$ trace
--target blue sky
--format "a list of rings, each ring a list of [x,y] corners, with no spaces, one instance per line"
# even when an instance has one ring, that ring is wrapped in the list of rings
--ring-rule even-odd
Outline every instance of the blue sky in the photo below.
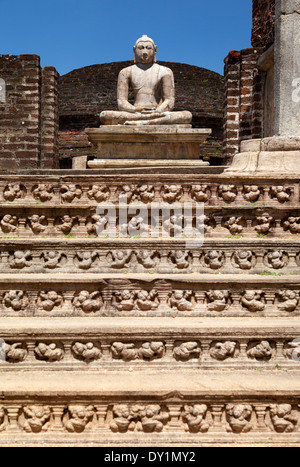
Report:
[[[37,54],[41,56],[42,66],[55,66],[61,75],[76,68],[91,65],[116,61],[129,60],[133,58],[132,48],[137,38],[144,34],[153,38],[158,47],[158,60],[178,62],[204,67],[223,74],[223,60],[230,50],[250,47],[252,11],[252,0],[73,0],[0,0],[0,11],[1,23],[0,34],[1,54]]]

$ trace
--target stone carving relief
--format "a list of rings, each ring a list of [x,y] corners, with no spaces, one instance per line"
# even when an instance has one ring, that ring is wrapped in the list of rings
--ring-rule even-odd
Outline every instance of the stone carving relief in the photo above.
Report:
[[[19,221],[17,216],[9,215],[11,214],[7,214],[3,216],[0,223],[1,227],[1,230],[5,233],[12,233],[16,232],[17,229],[19,224]]]
[[[90,200],[94,200],[98,203],[103,202],[108,200],[110,196],[110,192],[109,188],[105,186],[101,186],[97,184],[96,184],[92,186],[91,186],[87,194],[87,195]]]
[[[300,340],[298,339],[297,339],[290,342],[287,342],[284,347],[283,353],[286,358],[291,359],[298,362],[300,361]]]
[[[231,235],[236,236],[241,235],[243,232],[246,225],[246,223],[243,217],[239,216],[240,217],[231,217],[227,219],[225,217],[224,222],[224,227],[228,229]]]
[[[243,307],[247,308],[250,312],[260,312],[264,310],[265,308],[265,304],[263,300],[263,291],[249,290],[244,293],[244,294],[241,302]]]
[[[289,230],[292,234],[299,234],[300,232],[300,217],[290,217],[285,221],[284,221],[282,225],[285,231]]]
[[[15,311],[21,311],[26,309],[28,305],[29,301],[27,296],[26,295],[23,291],[9,291],[4,294],[3,302],[5,307],[10,308],[11,308]]]
[[[79,224],[79,221],[77,217],[72,217],[68,215],[63,215],[65,216],[58,217],[55,221],[55,226],[57,230],[61,231],[63,235],[68,235],[72,232],[73,227]]]
[[[258,201],[259,198],[261,194],[261,191],[259,187],[255,185],[245,185],[243,188],[243,192],[244,198],[245,200],[253,203],[254,202]]]
[[[10,267],[16,269],[22,269],[26,267],[30,267],[32,262],[32,256],[30,250],[25,250],[27,251],[17,251],[10,253],[9,260]]]
[[[205,433],[210,429],[210,425],[205,419],[207,412],[207,406],[203,404],[199,405],[185,405],[182,414],[182,420],[185,425],[185,431],[188,431],[192,433]]]
[[[226,203],[229,203],[234,202],[237,196],[237,190],[235,186],[233,185],[220,185],[218,189],[218,196],[222,198]]]
[[[165,348],[163,342],[146,342],[138,346],[133,343],[126,343],[116,342],[111,345],[111,350],[113,358],[127,360],[137,360],[135,359],[152,360],[162,358]]]
[[[258,360],[269,360],[272,358],[274,351],[274,345],[268,341],[264,340],[262,340],[262,341],[250,343],[248,347],[247,354],[250,358]]]
[[[134,310],[136,293],[134,291],[128,290],[123,290],[121,291],[116,291],[113,296],[113,298],[112,305],[119,311],[130,311]]]
[[[211,197],[211,193],[208,185],[193,185],[191,191],[191,198],[196,201],[199,202],[207,202],[210,197]]]
[[[74,261],[75,265],[80,269],[87,270],[95,266],[96,261],[98,258],[98,252],[96,251],[91,251],[93,252],[87,251],[83,251],[81,252],[77,252],[75,256]]]
[[[54,193],[53,188],[51,185],[47,184],[38,184],[40,185],[35,185],[32,190],[33,198],[42,203],[52,200]]]
[[[121,405],[115,405],[113,408],[113,419],[110,425],[111,431],[116,432],[124,433],[128,431],[133,431],[149,433],[160,432],[162,431],[165,425],[169,420],[169,414],[159,404],[147,405],[137,405],[131,406],[123,404]]]
[[[85,343],[81,342],[75,342],[72,346],[72,351],[74,356],[78,359],[87,362],[98,360],[102,357],[101,345],[99,343],[89,342]]]
[[[276,198],[280,203],[284,203],[290,201],[291,196],[292,194],[291,189],[283,186],[273,186],[270,191],[270,195],[272,199]]]
[[[173,215],[169,216],[163,217],[162,222],[163,234],[168,236],[175,237],[182,236],[183,232],[183,221],[184,217],[182,215],[178,216],[176,215]]]
[[[43,215],[41,216],[35,214],[28,218],[28,222],[27,224],[28,226],[32,231],[35,235],[38,235],[45,232],[47,228],[48,224],[48,222],[47,217]]]
[[[82,190],[79,185],[71,184],[69,185],[63,185],[60,190],[61,196],[63,203],[71,203],[76,199],[80,199],[82,195]]]
[[[216,342],[212,343],[210,350],[210,356],[214,359],[218,360],[223,361],[229,358],[233,358],[235,356],[237,349],[238,345],[237,342],[233,341],[226,341],[224,342]]]
[[[252,268],[254,264],[255,258],[251,250],[236,250],[233,256],[233,265],[237,268],[244,270],[248,270]]]
[[[63,302],[63,298],[61,294],[59,294],[55,291],[48,291],[50,292],[41,291],[38,297],[38,304],[41,308],[43,310],[47,312],[52,312],[56,307],[60,307],[61,306]]]
[[[89,216],[86,220],[86,227],[88,235],[92,236],[96,236],[101,234],[104,235],[108,226],[108,218],[105,216],[103,216],[96,214],[92,216]]]
[[[219,269],[223,267],[225,262],[224,253],[221,251],[215,250],[211,250],[213,251],[209,251],[205,254],[204,255],[203,260],[204,266],[205,266],[211,269],[215,270]]]
[[[62,360],[64,356],[64,351],[61,345],[56,343],[52,343],[46,344],[48,343],[39,342],[41,343],[38,343],[35,349],[35,354],[38,359],[44,360],[49,362],[58,361]]]
[[[299,420],[299,403],[275,403],[271,404],[263,401],[250,404],[220,402],[216,406],[213,402],[209,404],[190,402],[180,404],[162,405],[158,403],[133,403],[108,404],[100,408],[101,414],[98,415],[98,407],[87,403],[52,406],[46,404],[18,405],[0,406],[0,432],[20,433],[20,431],[34,435],[59,429],[60,432],[81,433],[88,430],[95,435],[99,429],[110,432],[124,434],[129,432],[144,433],[159,433],[165,429],[174,429],[176,433],[187,433],[196,434],[212,432],[212,437],[224,429],[235,436],[251,432],[260,436],[262,432],[269,433],[273,436],[297,432]],[[257,438],[251,437],[251,443]],[[284,439],[279,436],[278,441]],[[176,418],[170,419],[176,414]]]
[[[274,219],[267,213],[257,217],[255,223],[254,221],[255,229],[258,235],[265,235],[269,234],[270,231],[274,224]]]
[[[189,251],[183,250],[175,250],[170,253],[170,258],[171,262],[175,265],[177,269],[186,269],[190,267],[191,263],[191,254]]]
[[[85,430],[89,428],[93,420],[95,413],[94,407],[90,405],[89,406],[71,405],[68,408],[67,418],[64,422],[64,425],[67,431],[71,433],[81,433]]]
[[[34,405],[29,406],[25,406],[23,409],[23,413],[25,418],[23,426],[24,431],[28,433],[39,433],[44,432],[48,430],[50,425],[51,410],[48,406]]]
[[[131,259],[132,255],[132,250],[124,250],[116,249],[111,251],[108,256],[108,259],[112,268],[120,269],[129,267],[129,263]]]
[[[298,416],[296,410],[294,410],[290,404],[286,404],[274,405],[276,404],[270,406],[270,414],[272,423],[276,432],[279,433],[289,433],[294,432],[298,423]]]
[[[214,311],[221,312],[225,310],[228,307],[229,293],[228,291],[213,290],[207,293],[208,302],[207,307],[209,311]]]
[[[201,354],[201,348],[198,342],[194,342],[190,341],[192,342],[185,342],[174,346],[173,355],[176,360],[182,360],[186,361],[191,359],[192,358],[199,358]]]
[[[141,264],[142,264],[145,269],[150,269],[150,270],[155,268],[159,262],[159,254],[155,251],[139,250],[136,254],[137,261]]]
[[[227,431],[237,433],[247,433],[251,431],[253,427],[251,420],[253,410],[251,405],[236,404],[228,404],[226,407]]]
[[[298,305],[299,301],[299,292],[297,292],[293,290],[282,290],[277,294],[278,300],[277,306],[280,311],[287,312],[294,312]]]
[[[173,203],[180,200],[183,194],[182,186],[180,185],[173,184],[171,185],[164,185],[162,188],[162,197],[163,201],[170,203]]]
[[[17,184],[15,184],[11,183],[13,184],[8,184],[5,188],[3,194],[4,199],[7,201],[12,202],[16,200],[19,200],[25,197],[26,193],[26,190],[24,186]]]
[[[44,263],[44,267],[48,269],[53,269],[61,267],[65,265],[67,261],[67,259],[66,255],[58,251],[52,250],[50,251],[46,251],[41,255],[41,259],[42,259]]]
[[[280,250],[278,251],[273,251],[268,253],[265,257],[265,264],[269,267],[275,269],[281,269],[287,266],[288,262],[289,262],[288,255],[284,252]]]
[[[4,347],[5,357],[6,361],[15,363],[16,362],[21,362],[25,360],[28,354],[28,352],[26,348],[23,344],[23,343],[18,342],[10,344],[11,343],[5,343]]]
[[[193,304],[191,300],[193,295],[191,291],[187,291],[178,290],[174,291],[170,299],[170,304],[171,308],[177,309],[179,311],[192,311],[193,309]]]
[[[80,293],[76,294],[73,300],[73,305],[75,309],[76,310],[80,310],[84,312],[85,313],[92,313],[96,312],[100,310],[103,304],[103,303],[100,292],[95,292],[81,291]]]
[[[0,432],[4,431],[6,427],[5,421],[6,413],[3,407],[0,406]]]
[[[158,309],[159,303],[157,295],[159,295],[155,289],[149,292],[145,290],[140,290],[136,292],[136,298],[135,305],[138,310],[145,311],[149,311]]]

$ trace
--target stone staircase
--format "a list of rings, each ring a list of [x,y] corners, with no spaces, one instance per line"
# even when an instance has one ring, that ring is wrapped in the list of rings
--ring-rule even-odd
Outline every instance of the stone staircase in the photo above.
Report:
[[[225,174],[160,174],[106,175],[90,170],[79,172],[44,171],[0,176],[0,221],[1,237],[0,286],[0,321],[2,357],[0,364],[0,445],[113,446],[297,445],[299,441],[300,388],[299,384],[300,330],[299,322],[300,308],[300,238],[299,179],[289,176],[285,180],[262,176],[232,177]],[[156,238],[124,238],[118,205],[119,195],[126,196],[129,203],[137,201],[148,207],[150,202],[200,202],[205,204],[205,242],[200,248],[188,248],[185,237],[163,237],[164,219],[159,218],[160,235]],[[115,206],[117,214],[116,238],[104,238],[97,236],[97,226],[102,224],[96,207],[103,201]]]

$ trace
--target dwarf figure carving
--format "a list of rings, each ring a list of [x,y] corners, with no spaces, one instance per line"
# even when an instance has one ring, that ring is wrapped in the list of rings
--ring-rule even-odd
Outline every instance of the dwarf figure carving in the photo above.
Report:
[[[220,185],[218,189],[218,195],[226,202],[234,202],[237,196],[237,191],[235,186],[233,185]]]
[[[211,357],[217,360],[221,360],[222,361],[227,359],[228,358],[234,357],[236,351],[237,345],[237,343],[232,341],[228,341],[224,342],[218,342],[214,344],[210,350],[210,353]]]
[[[38,433],[42,432],[47,431],[50,425],[51,409],[47,406],[43,406],[36,405],[32,406],[26,406],[23,408],[24,414],[26,418],[25,422],[23,426],[24,430],[29,433]]]
[[[35,353],[38,359],[44,360],[52,362],[54,361],[58,361],[62,360],[64,356],[64,352],[60,345],[55,343],[45,344],[47,343],[40,343],[36,346],[35,351]]]
[[[244,197],[246,201],[253,202],[257,201],[259,198],[261,194],[261,192],[258,186],[252,185],[245,185],[243,189],[244,193]]]
[[[210,426],[206,421],[205,418],[207,411],[207,406],[203,404],[201,405],[185,405],[184,410],[182,414],[182,419],[185,424],[185,431],[189,431],[192,433],[205,433],[209,430]]]
[[[75,342],[72,347],[72,351],[76,357],[89,362],[89,361],[98,360],[101,358],[102,354],[100,346],[92,342],[83,343],[81,342]]]
[[[254,312],[263,311],[265,308],[265,304],[262,300],[262,291],[250,291],[250,290],[245,292],[242,298],[242,305],[248,309],[249,311]]]
[[[74,298],[73,303],[74,307],[81,310],[86,313],[90,313],[100,311],[100,310],[102,306],[102,299],[100,293],[101,292],[94,292],[82,291]]]
[[[270,407],[270,414],[272,422],[276,432],[281,433],[289,433],[294,432],[298,423],[298,417],[297,412],[293,410],[292,406],[288,404],[274,405],[272,404]]]
[[[56,291],[52,291],[46,292],[42,291],[39,296],[40,303],[42,309],[48,312],[52,312],[55,307],[59,307],[62,304],[63,300],[62,296],[57,293]]]
[[[22,269],[25,267],[29,267],[31,264],[32,259],[31,252],[28,250],[24,251],[15,251],[12,256],[10,256],[9,262],[11,268]]]
[[[171,307],[176,308],[180,311],[192,311],[193,309],[193,305],[190,299],[192,296],[192,292],[190,291],[184,291],[178,290],[174,292],[172,298],[171,296],[170,303]]]
[[[97,203],[99,203],[105,201],[109,198],[110,192],[108,187],[95,184],[91,188],[88,192],[87,194],[89,199],[97,201]]]
[[[227,425],[227,431],[238,433],[247,433],[252,430],[253,427],[251,422],[251,418],[253,410],[251,405],[244,405],[240,404],[238,405],[230,404],[226,406],[226,416],[228,424]]]
[[[72,405],[68,407],[68,413],[70,418],[65,422],[65,426],[66,430],[72,433],[76,432],[77,433],[82,433],[87,427],[90,422],[92,422],[95,412],[93,406],[78,406]]]
[[[250,358],[258,360],[266,360],[264,361],[270,360],[273,355],[273,350],[272,345],[267,341],[263,340],[260,342],[252,343],[247,351],[247,354]]]
[[[0,222],[1,228],[4,233],[11,233],[16,231],[18,226],[18,218],[9,214],[5,214],[7,215],[4,215]]]
[[[20,199],[24,197],[24,192],[22,188],[19,184],[8,184],[5,189],[3,195],[5,200],[11,202],[15,201],[16,199]]]
[[[35,199],[39,200],[40,202],[44,203],[51,200],[53,196],[53,188],[51,185],[45,184],[39,184],[38,186],[34,187],[32,192]]]
[[[75,198],[80,199],[82,195],[82,191],[80,187],[79,187],[74,184],[69,184],[71,185],[63,185],[61,188],[61,198],[63,202],[68,203],[72,203]]]
[[[198,342],[194,342],[190,341],[192,342],[187,342],[183,343],[178,346],[175,347],[173,353],[175,359],[182,360],[188,360],[191,358],[199,358],[201,353],[201,347],[200,347]]]
[[[211,311],[215,311],[220,312],[225,310],[228,304],[229,294],[229,292],[227,291],[214,290],[209,292],[208,291],[207,295],[209,302],[207,306],[208,310]]]

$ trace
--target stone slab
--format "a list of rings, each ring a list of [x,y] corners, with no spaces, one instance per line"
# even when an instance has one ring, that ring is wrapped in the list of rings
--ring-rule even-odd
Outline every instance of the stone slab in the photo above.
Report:
[[[178,393],[182,395],[199,398],[234,397],[242,398],[265,397],[287,397],[300,398],[300,388],[299,384],[300,372],[287,373],[275,371],[273,373],[267,372],[248,371],[236,373],[219,371],[196,372],[184,371],[175,374],[171,372],[143,372],[133,373],[126,371],[115,375],[107,372],[90,373],[88,379],[85,372],[60,372],[56,373],[44,371],[42,376],[34,372],[8,373],[2,372],[0,376],[2,402],[6,401],[11,398],[18,398],[22,397],[35,400],[42,397],[53,398],[57,401],[62,398],[71,397],[95,398],[108,397],[110,400],[115,397],[124,398],[132,398],[133,402],[135,397],[160,397]]]
[[[239,335],[249,335],[257,337],[267,335],[282,337],[287,334],[300,333],[300,323],[298,317],[289,316],[288,318],[278,318],[274,317],[267,320],[261,317],[250,318],[244,317],[227,318],[221,317],[210,318],[204,317],[190,317],[186,318],[180,317],[173,318],[165,317],[136,317],[132,318],[124,317],[90,317],[86,318],[76,317],[63,318],[51,317],[14,317],[0,318],[0,338],[18,335],[19,339],[33,335],[41,337],[56,336],[71,339],[75,336],[83,338],[104,335],[108,337],[122,334],[128,337],[133,336],[140,339],[150,335],[172,335],[184,337],[195,334],[203,336],[218,334],[223,337],[234,334]]]
[[[88,162],[88,167],[93,168],[111,169],[116,168],[124,169],[129,168],[165,168],[169,168],[173,169],[177,167],[180,168],[184,168],[188,167],[197,169],[202,167],[209,166],[209,162],[205,162],[201,160],[163,160],[155,159],[157,160],[129,159],[95,159],[95,160]]]
[[[245,141],[241,145],[241,152],[235,155],[231,166],[224,171],[228,174],[248,174],[279,175],[283,176],[291,174],[300,175],[300,141],[299,137],[282,136],[276,137]]]
[[[97,158],[102,159],[158,159],[162,160],[167,159],[199,159],[200,144],[204,143],[211,134],[211,129],[194,129],[188,126],[175,125],[163,126],[147,126],[139,127],[121,126],[105,126],[98,128],[93,128],[85,130],[90,142],[97,146]]]

